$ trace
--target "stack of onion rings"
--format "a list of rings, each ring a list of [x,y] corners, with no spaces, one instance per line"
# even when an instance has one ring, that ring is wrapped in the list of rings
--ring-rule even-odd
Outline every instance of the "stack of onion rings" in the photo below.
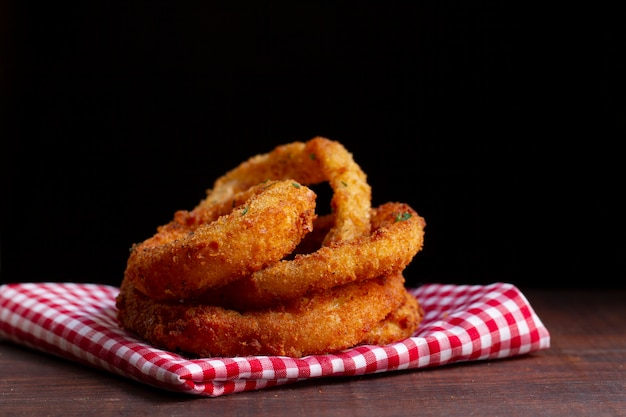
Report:
[[[422,320],[423,312],[417,300],[406,291],[402,272],[423,246],[425,222],[408,204],[391,202],[372,208],[370,187],[362,170],[341,143],[318,137],[306,142],[296,142],[280,146],[268,153],[254,156],[216,180],[204,199],[192,211],[177,211],[172,221],[158,228],[154,236],[132,247],[117,301],[118,315],[121,326],[136,333],[157,346],[199,356],[285,355],[296,357],[332,352],[362,344],[385,344],[410,336]],[[326,181],[332,189],[331,214],[317,214],[315,192],[308,187]]]

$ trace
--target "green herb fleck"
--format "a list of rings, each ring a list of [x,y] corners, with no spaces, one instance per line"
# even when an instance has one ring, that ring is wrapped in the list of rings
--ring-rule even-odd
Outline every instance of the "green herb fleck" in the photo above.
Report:
[[[348,185],[345,181],[341,181],[342,185],[345,187],[349,186]]]
[[[298,189],[302,186],[300,184],[296,182],[292,182],[292,186]]]
[[[247,207],[244,207],[243,212],[242,210],[241,216],[242,216],[246,215],[249,210],[249,206],[245,206]]]
[[[403,221],[407,220],[412,217],[411,213],[407,212],[402,212],[404,213],[397,214],[395,220],[396,222]]]
[[[268,179],[261,184],[264,184],[262,189],[267,189],[277,184],[277,181],[272,181],[269,179]]]
[[[310,153],[312,154],[309,154],[310,159],[312,160],[316,160],[317,158],[315,153]]]

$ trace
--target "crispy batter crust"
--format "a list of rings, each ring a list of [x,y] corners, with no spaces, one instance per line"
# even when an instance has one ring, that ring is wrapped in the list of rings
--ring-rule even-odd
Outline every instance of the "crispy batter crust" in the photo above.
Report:
[[[284,355],[295,357],[332,352],[354,346],[368,340],[389,340],[416,329],[407,327],[415,321],[406,320],[402,322],[403,332],[395,332],[393,326],[381,327],[381,323],[407,302],[403,276],[399,274],[387,278],[383,277],[354,283],[324,291],[298,300],[291,305],[274,307],[263,310],[243,313],[205,304],[188,304],[160,302],[150,299],[135,289],[129,281],[123,282],[117,304],[121,324],[153,344],[165,349],[202,356]],[[375,328],[375,336],[367,336]]]
[[[379,323],[370,331],[366,335],[360,344],[383,345],[404,339],[413,335],[416,330],[423,319],[424,311],[416,298],[405,290],[404,301],[400,307],[388,315],[384,320]]]

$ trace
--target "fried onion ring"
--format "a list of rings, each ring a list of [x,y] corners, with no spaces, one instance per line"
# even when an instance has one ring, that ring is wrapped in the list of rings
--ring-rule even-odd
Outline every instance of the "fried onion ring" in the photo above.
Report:
[[[306,142],[295,142],[279,146],[270,152],[253,156],[215,181],[212,189],[207,191],[207,197],[199,204],[199,208],[227,201],[235,194],[267,179],[277,180],[292,179],[308,186],[328,182],[333,192],[331,203],[331,212],[335,214],[335,225],[325,237],[325,243],[347,240],[369,235],[370,229],[371,190],[366,175],[347,150],[341,143],[320,137],[316,137]]]
[[[309,293],[325,290],[359,280],[365,280],[380,276],[387,276],[399,273],[409,264],[417,252],[422,249],[425,221],[408,204],[388,202],[372,210],[371,221],[372,234],[349,241],[339,242],[321,247],[314,252],[296,255],[294,259],[277,262],[213,291],[209,290],[200,296],[203,302],[240,310],[246,310],[264,308],[275,303],[286,302],[302,297]],[[329,218],[321,218],[328,225]]]
[[[323,354],[349,348],[371,339],[368,335],[373,328],[377,334],[390,335],[394,332],[385,328],[384,321],[407,302],[403,275],[397,275],[356,282],[302,298],[289,305],[281,305],[258,311],[242,313],[216,306],[201,304],[159,302],[151,299],[135,289],[130,281],[123,281],[117,299],[118,317],[123,327],[134,332],[149,342],[164,349],[206,357],[216,356],[279,355],[298,357],[314,354]],[[383,336],[372,336],[377,340]]]
[[[133,247],[128,260],[124,278],[130,280],[138,290],[156,300],[189,298],[199,290],[223,285],[249,274],[281,259],[295,248],[305,234],[311,230],[315,215],[316,194],[310,189],[291,180],[265,182],[234,195],[229,200],[207,209],[200,210],[190,215],[179,211],[173,221],[159,228],[154,236]]]

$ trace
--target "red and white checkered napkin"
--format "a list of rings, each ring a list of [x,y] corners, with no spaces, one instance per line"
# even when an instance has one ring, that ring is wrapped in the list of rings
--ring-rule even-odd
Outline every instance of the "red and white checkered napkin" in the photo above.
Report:
[[[313,378],[333,376],[346,376],[429,367],[456,362],[510,357],[548,348],[550,344],[550,335],[521,292],[512,284],[496,283],[485,286],[426,284],[411,290],[425,309],[426,315],[415,335],[402,341],[384,346],[361,346],[337,353],[296,358],[271,356],[189,359],[174,353],[155,348],[121,329],[116,320],[115,298],[119,289],[111,286],[73,283],[19,283],[0,286],[0,337],[33,348],[169,390],[215,397],[222,395],[280,385]]]

